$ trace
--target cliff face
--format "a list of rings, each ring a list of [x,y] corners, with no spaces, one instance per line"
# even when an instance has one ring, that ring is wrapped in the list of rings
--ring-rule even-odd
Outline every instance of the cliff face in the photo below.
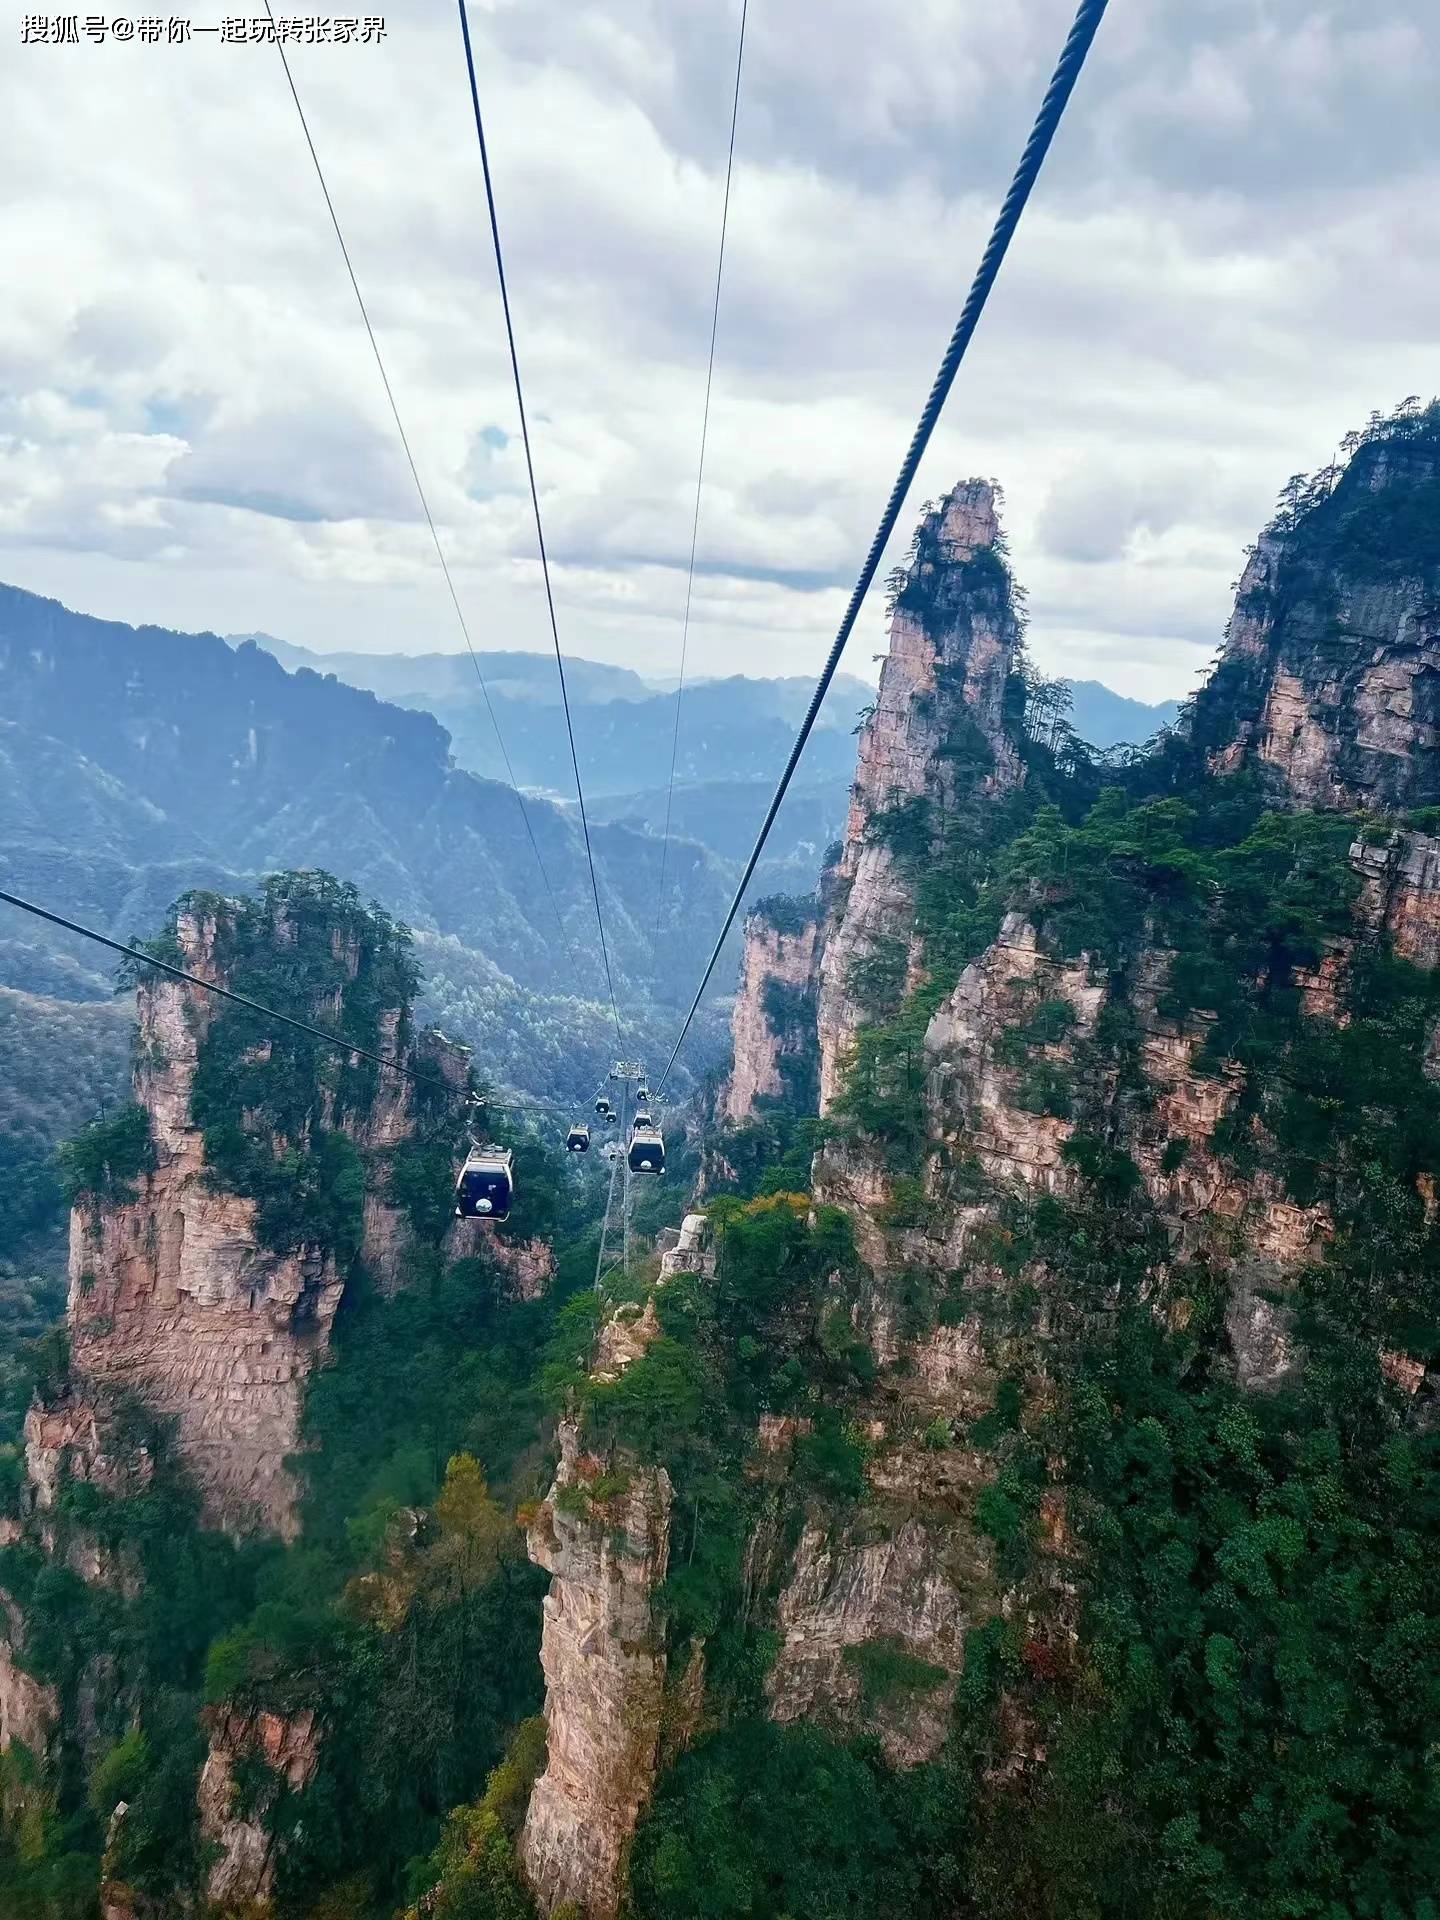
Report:
[[[319,1737],[314,1714],[307,1711],[288,1717],[262,1711],[248,1713],[221,1708],[209,1714],[209,1745],[197,1792],[201,1840],[215,1851],[206,1886],[211,1900],[239,1907],[269,1900],[275,1872],[275,1839],[265,1819],[281,1791],[300,1792],[312,1779],[319,1759]],[[243,1761],[263,1770],[263,1784],[257,1794],[242,1796],[236,1770]]]
[[[561,1428],[561,1459],[555,1482],[529,1531],[530,1557],[553,1575],[545,1608],[541,1659],[546,1683],[547,1765],[532,1793],[520,1841],[520,1862],[541,1909],[548,1915],[570,1900],[594,1920],[609,1920],[619,1909],[626,1851],[655,1775],[667,1664],[663,1623],[654,1600],[667,1571],[672,1490],[664,1469],[637,1469],[624,1459],[605,1461],[584,1451],[573,1422]],[[643,1350],[647,1337],[640,1331],[606,1342],[599,1364],[617,1373]]]
[[[861,732],[856,778],[819,970],[820,1112],[825,1113],[838,1090],[855,1034],[871,1013],[856,985],[857,969],[892,947],[902,982],[910,982],[921,959],[914,939],[915,885],[880,823],[917,802],[952,811],[973,794],[998,795],[1022,781],[1022,765],[1005,718],[1007,691],[1018,663],[1020,631],[1004,568],[994,490],[988,482],[973,479],[958,486],[922,519],[908,564],[892,579],[893,611],[877,701]]]
[[[746,921],[742,978],[732,1014],[733,1064],[719,1103],[720,1118],[733,1127],[746,1123],[755,1113],[757,1100],[792,1096],[803,1107],[813,1074],[819,921],[808,908],[796,909],[779,925],[774,907],[757,909]]]
[[[936,1757],[951,1734],[972,1630],[999,1622],[1014,1651],[982,1777],[987,1786],[1025,1774],[1041,1799],[1047,1736],[1085,1646],[1087,1593],[1114,1627],[1112,1550],[1128,1490],[1098,1528],[1085,1430],[1155,1328],[1186,1394],[1233,1397],[1235,1422],[1330,1421],[1333,1380],[1365,1378],[1379,1433],[1418,1436],[1434,1421],[1433,1272],[1440,1151],[1433,1092],[1440,1072],[1440,853],[1426,809],[1440,799],[1440,483],[1435,416],[1376,428],[1342,474],[1299,487],[1248,563],[1221,665],[1173,740],[1135,768],[1100,769],[1026,733],[1017,625],[989,488],[970,482],[925,516],[910,565],[896,579],[890,650],[861,746],[847,839],[816,940],[786,951],[761,917],[749,924],[725,1117],[742,1122],[774,1084],[775,1030],[761,1016],[769,981],[818,984],[819,1107],[830,1123],[811,1172],[814,1202],[845,1214],[860,1258],[858,1286],[831,1285],[826,1351],[857,1341],[866,1364],[844,1390],[845,1433],[859,1453],[848,1493],[804,1483],[792,1464],[812,1419],[762,1413],[760,1439],[781,1508],[751,1539],[746,1604],[776,1641],[763,1692],[771,1719],[872,1734],[902,1767]],[[1162,1427],[1144,1388],[1125,1441],[1137,1460]]]
[[[1343,474],[1330,473],[1292,494],[1248,559],[1219,671],[1198,701],[1195,726],[1220,771],[1255,766],[1274,793],[1296,807],[1381,809],[1434,804],[1440,795],[1440,484],[1433,435],[1417,420],[1359,447]]]
[[[135,1097],[148,1120],[150,1162],[125,1200],[83,1196],[71,1217],[69,1320],[74,1392],[88,1402],[132,1394],[153,1414],[174,1419],[178,1450],[204,1496],[206,1521],[239,1534],[256,1528],[294,1537],[297,1491],[287,1458],[298,1450],[305,1381],[325,1354],[349,1263],[336,1248],[310,1243],[278,1250],[264,1244],[256,1198],[222,1189],[206,1161],[203,1129],[192,1110],[198,1059],[218,1003],[194,987],[162,977],[141,987]],[[396,1148],[413,1133],[412,1082],[380,1074],[369,1106],[344,1113],[339,1128],[369,1164]],[[373,1188],[365,1197],[359,1256],[383,1285],[398,1285],[410,1234],[400,1212]],[[175,933],[186,969],[224,984],[215,953],[221,930],[214,915],[180,914]],[[408,1062],[414,1050],[398,1041],[398,1007],[378,1022],[384,1056]],[[425,1064],[463,1084],[463,1063],[431,1044]],[[71,1447],[71,1471],[88,1478],[82,1448]],[[31,1416],[38,1448],[44,1412]],[[358,950],[344,964],[358,968]]]
[[[206,1646],[158,1646],[134,1622],[178,1597],[155,1591],[175,1566],[191,1612],[225,1623],[230,1549],[192,1539],[196,1526],[294,1540],[299,1530],[298,1454],[307,1382],[326,1357],[340,1296],[362,1268],[381,1295],[402,1286],[421,1245],[444,1239],[453,1259],[495,1244],[493,1227],[450,1221],[446,1172],[463,1109],[401,1077],[273,1033],[199,989],[162,976],[141,982],[133,1104],[94,1126],[73,1145],[68,1355],[28,1410],[18,1511],[0,1522],[0,1548],[13,1548],[0,1597],[0,1753],[22,1742],[42,1765],[46,1792],[71,1787],[144,1717],[174,1668],[194,1691]],[[167,956],[201,977],[334,1023],[360,1046],[463,1091],[465,1056],[410,1024],[414,976],[404,932],[324,875],[277,876],[260,901],[191,896],[176,915]],[[265,1899],[275,1863],[267,1816],[280,1784],[299,1790],[313,1775],[321,1732],[316,1719],[216,1709],[198,1803],[203,1836],[218,1849],[210,1893],[229,1903]],[[147,1844],[119,1801],[106,1854],[102,1900],[115,1915],[158,1911],[153,1898],[132,1893],[121,1864]],[[517,1243],[497,1265],[517,1292],[544,1286],[549,1250]],[[60,1634],[48,1594],[84,1583]],[[25,1670],[38,1624],[45,1643],[39,1680]],[[269,1769],[275,1788],[251,1805],[253,1776]]]

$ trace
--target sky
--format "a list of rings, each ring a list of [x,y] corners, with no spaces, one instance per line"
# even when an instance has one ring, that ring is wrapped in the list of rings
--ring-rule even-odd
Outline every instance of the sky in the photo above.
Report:
[[[1114,0],[903,516],[897,560],[922,502],[973,473],[998,479],[1037,666],[1155,701],[1187,692],[1219,641],[1244,552],[1290,474],[1322,465],[1371,410],[1440,388],[1440,142],[1434,138],[1440,34],[1432,0]],[[220,43],[21,45],[22,8],[0,0],[0,578],[112,618],[226,632],[267,631],[314,648],[451,652],[463,644],[274,47]],[[810,673],[822,664],[1070,19],[1072,0],[751,0],[690,640],[690,672]],[[475,0],[472,23],[564,649],[663,677],[678,664],[739,11],[733,0]],[[377,44],[292,48],[294,72],[477,648],[549,645],[456,11],[441,0],[405,0]],[[845,665],[869,675],[885,638],[878,594],[862,615]]]

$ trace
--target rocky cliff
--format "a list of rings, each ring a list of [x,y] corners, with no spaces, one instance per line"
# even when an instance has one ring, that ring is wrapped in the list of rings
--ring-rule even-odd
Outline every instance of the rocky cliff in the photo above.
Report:
[[[187,1752],[207,1635],[232,1624],[259,1536],[298,1537],[306,1387],[327,1358],[336,1310],[348,1285],[382,1305],[419,1265],[428,1276],[479,1251],[499,1298],[536,1297],[554,1266],[548,1247],[519,1233],[504,1246],[488,1223],[452,1221],[449,1186],[466,1113],[467,1056],[411,1022],[415,975],[405,932],[325,875],[277,876],[258,900],[187,896],[176,913],[159,956],[203,978],[318,1021],[385,1061],[420,1072],[426,1085],[261,1022],[220,999],[161,974],[140,980],[133,1102],[90,1128],[66,1153],[73,1189],[67,1352],[58,1348],[26,1420],[18,1500],[0,1532],[0,1755],[26,1750],[46,1806],[131,1738],[137,1779],[162,1740]],[[200,1841],[216,1849],[209,1894],[231,1905],[267,1899],[276,1863],[272,1808],[312,1780],[322,1732],[314,1711],[266,1711],[263,1688],[209,1713],[210,1752],[197,1788]],[[101,1896],[115,1914],[167,1911],[153,1869],[155,1798],[137,1812],[120,1791],[105,1853]]]
[[[994,489],[987,481],[963,482],[923,514],[907,564],[892,577],[890,635],[875,706],[863,726],[849,816],[819,966],[820,1112],[825,1112],[839,1089],[855,1034],[883,1001],[912,983],[922,955],[913,935],[917,890],[896,843],[924,806],[955,815],[978,795],[998,795],[1019,784],[1024,772],[1005,710],[1019,660],[1020,627],[1005,563]]]
[[[818,957],[819,903],[763,902],[746,920],[742,978],[732,1014],[733,1059],[719,1106],[720,1119],[734,1127],[754,1116],[759,1100],[791,1099],[802,1107],[813,1105],[816,970]]]
[[[822,925],[801,955],[752,922],[735,1016],[736,1068],[721,1111],[744,1120],[775,1061],[775,1032],[760,1016],[772,974],[787,992],[815,980],[824,1141],[812,1167],[813,1201],[848,1221],[860,1265],[828,1286],[821,1344],[864,1359],[839,1395],[852,1462],[821,1485],[798,1473],[813,1411],[770,1427],[783,1512],[759,1540],[772,1596],[754,1615],[775,1638],[763,1695],[773,1720],[875,1733],[896,1766],[931,1764],[952,1737],[972,1650],[1010,1649],[975,1787],[996,1846],[989,1894],[1024,1856],[1007,1899],[1029,1908],[1041,1883],[1060,1904],[1126,1878],[1125,1845],[1064,1892],[1071,1781],[1045,1760],[1084,1720],[1075,1673],[1116,1713],[1116,1800],[1143,1829],[1151,1783],[1138,1713],[1104,1664],[1120,1645],[1165,1662],[1178,1608],[1213,1636],[1252,1633],[1257,1688],[1271,1685],[1296,1619],[1322,1607],[1330,1548],[1318,1530],[1252,1614],[1203,1582],[1170,1499],[1262,1531],[1270,1497],[1301,1500],[1313,1446],[1326,1453],[1356,1512],[1371,1511],[1373,1446],[1421,1445],[1434,1420],[1440,1019],[1436,734],[1440,703],[1440,416],[1434,408],[1373,424],[1344,468],[1293,484],[1248,562],[1219,668],[1176,732],[1140,762],[1110,767],[1028,725],[1020,629],[990,488],[971,481],[925,513],[909,563],[894,578],[890,653],[862,740],[847,837]],[[1267,1433],[1275,1495],[1226,1478],[1223,1495],[1179,1454],[1186,1421]],[[1148,1499],[1115,1464],[1150,1443],[1175,1450],[1174,1494]],[[1208,1805],[1186,1814],[1256,1900],[1264,1870],[1226,1843]],[[1177,1557],[1164,1606],[1150,1599],[1138,1512]],[[1334,1412],[1341,1378],[1375,1428],[1372,1442]],[[1206,1787],[1241,1803],[1268,1762]],[[1178,1676],[1171,1712],[1196,1727],[1207,1715]],[[1330,1791],[1379,1845],[1337,1773]],[[1199,1885],[1173,1860],[1156,1870],[1167,1886]]]
[[[1249,555],[1219,669],[1198,701],[1193,726],[1220,771],[1255,766],[1275,795],[1304,808],[1390,808],[1435,804],[1440,793],[1440,587],[1440,468],[1429,414],[1414,409],[1359,437],[1348,464],[1290,484],[1274,521]]]
[[[668,1570],[672,1489],[664,1469],[646,1470],[622,1456],[603,1459],[585,1449],[573,1420],[561,1425],[561,1458],[554,1485],[529,1529],[529,1555],[553,1576],[545,1602],[541,1659],[546,1685],[547,1759],[533,1790],[520,1839],[520,1864],[544,1914],[572,1902],[594,1920],[609,1920],[619,1909],[628,1846],[655,1775],[667,1667],[664,1622],[655,1598]],[[656,1330],[652,1317],[643,1329],[621,1322],[602,1343],[597,1369],[614,1377],[641,1354]]]
[[[319,1754],[319,1736],[313,1711],[284,1716],[263,1711],[243,1712],[222,1708],[208,1714],[208,1749],[198,1786],[200,1834],[214,1856],[207,1875],[207,1893],[216,1903],[242,1906],[268,1900],[273,1887],[276,1862],[276,1840],[267,1820],[281,1792],[301,1792],[314,1776]],[[259,1790],[244,1794],[236,1772],[247,1763],[262,1775]]]
[[[132,1396],[157,1417],[174,1420],[178,1451],[204,1496],[206,1521],[239,1533],[258,1528],[293,1537],[298,1496],[289,1459],[298,1451],[305,1382],[325,1352],[351,1260],[358,1257],[383,1286],[398,1286],[409,1231],[401,1211],[385,1197],[383,1179],[366,1181],[358,1245],[301,1237],[289,1245],[267,1244],[257,1195],[233,1190],[207,1158],[205,1128],[193,1107],[201,1052],[215,1019],[244,1019],[199,989],[160,975],[141,985],[135,1098],[145,1120],[144,1164],[127,1195],[82,1192],[72,1213],[69,1308],[72,1392],[85,1402]],[[320,1096],[339,1135],[357,1150],[358,1177],[408,1140],[416,1128],[413,1083],[395,1074],[377,1074],[370,1097],[336,1114],[334,1089]],[[236,935],[223,904],[179,913],[173,934],[184,968],[225,985],[224,951]],[[401,1034],[402,1007],[380,1008],[373,1019],[382,1057],[464,1084],[464,1059],[432,1041]],[[326,1009],[343,1015],[347,989],[369,959],[358,939],[339,944],[333,957],[340,981],[326,994]],[[245,1144],[280,1161],[293,1148],[254,1111]],[[285,905],[276,903],[269,932],[281,951],[297,937]],[[247,1035],[250,1063],[263,1075],[273,1041]],[[87,1477],[81,1449],[71,1448],[70,1471]],[[30,1421],[37,1445],[46,1414],[37,1408]]]

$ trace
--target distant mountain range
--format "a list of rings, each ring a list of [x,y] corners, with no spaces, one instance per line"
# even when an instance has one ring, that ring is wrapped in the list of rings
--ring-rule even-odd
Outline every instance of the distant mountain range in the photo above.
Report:
[[[756,678],[692,679],[683,695],[676,767],[677,782],[758,780],[772,788],[813,692],[813,680]],[[587,799],[637,794],[668,782],[676,715],[675,693],[648,683],[630,670],[567,657],[566,672]],[[405,707],[430,712],[447,728],[459,763],[491,778],[505,778],[492,721],[469,655],[320,654],[258,634],[232,638],[232,645],[252,641],[289,667],[325,674]],[[553,655],[488,651],[478,655],[489,697],[518,781],[528,788],[572,798],[574,783]],[[874,690],[856,677],[842,674],[835,680],[807,751],[804,776],[807,786],[848,786],[854,767],[853,728]]]
[[[1073,701],[1069,719],[1076,732],[1094,747],[1104,749],[1125,743],[1140,745],[1163,727],[1173,726],[1180,714],[1180,703],[1175,701],[1148,704],[1116,693],[1101,683],[1093,680],[1068,681]]]
[[[121,939],[154,934],[176,896],[192,886],[237,890],[274,868],[320,865],[353,882],[413,926],[427,982],[421,1012],[473,1044],[493,1078],[551,1098],[576,1098],[605,1069],[614,1044],[553,660],[539,653],[485,653],[481,662],[555,898],[551,907],[515,793],[489,776],[500,759],[468,655],[315,654],[269,637],[186,634],[95,619],[14,587],[0,588],[0,884]],[[675,698],[626,669],[574,659],[567,666],[612,964],[632,1049],[655,1055],[668,1043],[752,842],[812,688],[802,680],[699,679],[685,690],[673,796],[667,793]],[[11,1224],[0,1251],[53,1201],[52,1141],[121,1093],[125,1021],[110,1004],[114,970],[103,950],[0,907],[0,1040],[10,1043],[10,1086],[0,1086],[0,1202]],[[810,890],[845,817],[856,749],[851,731],[873,691],[858,678],[839,676],[756,876],[755,894]],[[1096,744],[1144,737],[1175,714],[1078,682],[1072,719]],[[687,1057],[701,1068],[725,1046],[720,1009],[704,1011]],[[37,1103],[34,1088],[64,1072],[68,1102]],[[728,993],[737,964],[722,959],[716,988]],[[659,898],[666,806],[672,834]]]
[[[674,796],[670,803],[671,831],[705,846],[722,865],[741,862],[748,854],[814,686],[806,677],[761,678],[696,678],[687,685],[681,707]],[[675,694],[630,670],[581,659],[567,659],[566,670],[587,797],[596,818],[655,833],[663,833],[676,717]],[[493,725],[468,654],[321,654],[263,634],[230,637],[232,646],[253,642],[291,669],[318,672],[441,720],[460,764],[489,777],[504,777]],[[770,842],[759,878],[763,890],[807,890],[818,872],[824,849],[843,829],[855,760],[854,729],[875,691],[864,680],[837,674]],[[554,660],[547,653],[482,652],[484,681],[516,775],[525,788],[571,803],[574,789]],[[1072,682],[1072,723],[1083,738],[1099,748],[1144,740],[1178,716],[1178,702],[1147,705],[1089,680]]]
[[[150,932],[186,886],[232,886],[273,867],[318,864],[351,880],[415,926],[476,1022],[514,1000],[504,1066],[519,1074],[550,1053],[541,1079],[573,1069],[576,1034],[600,1018],[601,968],[553,659],[517,651],[480,657],[564,927],[562,939],[514,793],[486,775],[498,756],[468,655],[315,654],[270,637],[186,634],[95,619],[16,588],[0,587],[0,869],[16,889],[119,935]],[[676,701],[627,669],[577,659],[567,663],[613,967],[626,998],[657,1019],[684,999],[756,830],[811,689],[803,680],[699,679],[685,691],[663,903],[657,897]],[[759,891],[808,889],[843,823],[855,752],[852,731],[871,690],[858,678],[838,678],[756,879]],[[43,934],[11,913],[0,917],[0,986],[74,1001],[106,992],[109,965],[80,943]],[[1145,737],[1177,710],[1128,700],[1091,681],[1074,686],[1074,724],[1097,744]]]
[[[582,1077],[612,1039],[576,811],[533,796],[527,804],[562,923],[563,939],[513,791],[455,766],[446,731],[430,716],[308,671],[290,672],[253,644],[229,646],[216,636],[127,627],[71,612],[56,602],[0,586],[0,869],[12,889],[118,936],[155,931],[172,899],[187,886],[233,887],[268,869],[319,865],[353,881],[443,950],[449,974],[462,981],[473,1018],[468,1037],[492,1048],[495,1069],[527,1084]],[[666,861],[667,914],[659,899],[661,841],[643,828],[596,817],[594,849],[616,987],[637,1022],[673,1027],[673,1011],[695,978],[733,886],[733,863],[715,860],[701,845],[677,838]],[[43,930],[13,911],[0,915],[0,982],[30,993],[91,998],[107,990],[110,963],[84,944]],[[492,1017],[503,1031],[476,1035],[473,1022]]]

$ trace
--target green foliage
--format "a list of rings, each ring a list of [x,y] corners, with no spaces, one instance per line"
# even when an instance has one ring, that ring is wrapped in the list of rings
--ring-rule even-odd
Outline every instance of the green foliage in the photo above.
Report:
[[[254,1017],[227,1005],[212,1018],[200,1047],[192,1094],[192,1115],[203,1131],[207,1165],[217,1185],[258,1201],[257,1231],[263,1243],[280,1251],[312,1244],[348,1261],[359,1247],[365,1176],[358,1153],[339,1123],[367,1109],[376,1092],[377,1067],[283,1026],[258,1033]],[[408,931],[376,906],[365,908],[356,890],[322,873],[271,875],[260,897],[210,904],[216,916],[216,958],[235,992],[291,1012],[372,1052],[381,1050],[381,1015],[399,1008],[402,1043],[418,978]]]
[[[824,1132],[821,1123],[810,1114],[794,1111],[788,1103],[761,1101],[752,1120],[725,1131],[721,1144],[726,1165],[733,1170],[734,1179],[720,1190],[736,1192],[743,1200],[808,1190],[814,1155]]]
[[[144,1107],[132,1102],[118,1108],[111,1116],[95,1122],[60,1147],[59,1156],[67,1197],[72,1203],[83,1196],[90,1202],[117,1204],[134,1198],[136,1182],[152,1168],[154,1152],[150,1136],[148,1113]]]
[[[458,1808],[449,1816],[442,1839],[428,1860],[411,1874],[411,1892],[424,1903],[411,1909],[405,1920],[417,1920],[420,1912],[462,1920],[532,1920],[534,1910],[520,1876],[514,1854],[514,1841],[531,1787],[543,1768],[545,1756],[545,1722],[536,1716],[522,1723],[511,1741],[504,1761],[490,1773],[483,1796],[475,1806]]]
[[[845,1747],[811,1726],[777,1727],[762,1719],[742,1720],[684,1755],[662,1780],[652,1809],[643,1820],[632,1853],[631,1878],[636,1911],[645,1920],[887,1920],[896,1913],[921,1910],[954,1878],[955,1860],[938,1831],[945,1788],[934,1768],[895,1777],[871,1747]]]
[[[800,896],[784,894],[773,894],[756,901],[750,911],[750,917],[762,920],[777,933],[793,937],[803,933],[819,916],[819,902],[815,896]]]
[[[1039,1647],[1019,1683],[1048,1759],[1024,1808],[997,1803],[981,1817],[972,1869],[973,1896],[987,1916],[1027,1910],[1283,1920],[1421,1912],[1437,1870],[1434,1782],[1425,1761],[1426,1727],[1440,1704],[1440,1605],[1424,1572],[1440,1545],[1440,1448],[1380,1375],[1381,1347],[1433,1353],[1440,1345],[1440,1249],[1414,1182],[1437,1162],[1440,1116],[1423,1064],[1438,1003],[1431,977],[1370,948],[1352,966],[1344,1025],[1276,1007],[1285,976],[1274,950],[1312,937],[1293,909],[1298,872],[1319,835],[1248,833],[1231,872],[1289,849],[1275,864],[1264,959],[1234,985],[1235,1031],[1247,1033],[1252,1112],[1265,1118],[1265,1154],[1297,1200],[1323,1199],[1337,1225],[1326,1260],[1304,1270],[1294,1307],[1305,1362],[1296,1379],[1269,1395],[1244,1394],[1213,1361],[1221,1297],[1203,1268],[1171,1274],[1192,1305],[1181,1333],[1155,1312],[1154,1275],[1174,1258],[1128,1159],[1095,1133],[1077,1133],[1066,1155],[1085,1183],[1077,1200],[1036,1204],[1030,1229],[1034,1251],[1049,1264],[1046,1315],[1061,1335],[1050,1356],[1060,1394],[1045,1444],[1066,1463],[1083,1601],[1078,1673]],[[1008,1578],[1021,1578],[1040,1479],[1036,1445],[998,1416],[971,1437],[998,1447],[1000,1472],[977,1502],[976,1523],[997,1542]],[[1230,910],[1220,898],[1211,924],[1224,928]]]
[[[821,1414],[811,1431],[800,1436],[796,1443],[796,1469],[802,1479],[824,1493],[843,1500],[857,1500],[864,1495],[867,1452],[862,1441],[832,1412]]]
[[[59,1691],[64,1717],[73,1722],[79,1689],[86,1685],[99,1748],[87,1780],[74,1765],[60,1776],[59,1812],[36,1846],[38,1881],[82,1884],[81,1860],[87,1862],[91,1885],[109,1813],[121,1797],[129,1806],[121,1837],[120,1871],[139,1891],[162,1897],[197,1886],[201,1869],[195,1818],[195,1788],[205,1744],[198,1721],[200,1680],[210,1640],[247,1612],[273,1547],[241,1547],[198,1527],[199,1501],[173,1454],[167,1429],[135,1409],[120,1408],[109,1438],[109,1458],[138,1490],[119,1498],[83,1481],[66,1484],[51,1519],[58,1536],[53,1556],[16,1545],[0,1550],[0,1581],[24,1614],[26,1667]],[[104,1585],[87,1585],[64,1562],[70,1550],[100,1553],[115,1575]],[[69,1909],[36,1906],[37,1916]],[[4,1885],[4,1848],[0,1845],[0,1885]]]
[[[858,1004],[873,1014],[893,1010],[904,986],[907,966],[908,942],[902,937],[875,936],[864,950],[851,958],[846,975],[846,989]]]
[[[897,1636],[887,1635],[844,1648],[844,1663],[854,1671],[859,1679],[863,1701],[867,1709],[900,1703],[913,1694],[931,1692],[947,1679],[946,1669],[913,1654]]]
[[[874,1140],[893,1172],[919,1174],[928,1142],[928,1127],[923,1102],[925,1073],[924,1032],[930,1012],[923,997],[913,995],[897,1017],[887,1024],[859,1029],[842,1092],[832,1103],[830,1121]]]
[[[153,1763],[148,1739],[142,1727],[132,1726],[97,1762],[89,1783],[89,1798],[95,1811],[106,1817],[118,1802],[134,1797]]]
[[[607,1445],[617,1445],[644,1458],[653,1458],[686,1441],[707,1409],[709,1382],[702,1357],[690,1345],[664,1334],[612,1382],[591,1384],[585,1396],[587,1428]]]
[[[33,1337],[56,1313],[52,1306],[38,1323],[23,1308],[9,1308],[9,1298],[64,1276],[63,1225],[66,1196],[56,1155],[57,1145],[125,1098],[132,1020],[129,1006],[107,1002],[80,1005],[0,988],[0,1316],[15,1311],[27,1320],[23,1337]],[[9,1343],[0,1336],[0,1366]]]

